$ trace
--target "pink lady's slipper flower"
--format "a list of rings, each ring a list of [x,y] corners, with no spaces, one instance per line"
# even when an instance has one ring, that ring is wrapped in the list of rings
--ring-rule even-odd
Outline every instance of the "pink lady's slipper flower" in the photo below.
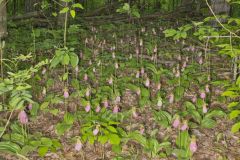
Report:
[[[209,85],[206,85],[205,88],[206,93],[209,93],[210,92]]]
[[[45,86],[42,91],[42,95],[45,96],[46,96],[46,91],[47,93]]]
[[[115,59],[116,58],[115,53],[114,51],[112,54],[112,58]]]
[[[109,106],[108,100],[107,99],[103,101],[103,104],[105,108],[108,108]]]
[[[161,83],[158,83],[157,86],[157,90],[160,90],[161,88]]]
[[[139,55],[139,49],[137,47],[135,50],[136,55]]]
[[[95,112],[99,113],[101,109],[99,105],[98,105],[95,110]]]
[[[131,53],[129,56],[129,59],[133,59],[131,58],[133,57]]]
[[[180,129],[183,131],[187,130],[188,128],[188,124],[186,120],[184,121],[183,122],[183,123]]]
[[[178,55],[177,60],[181,61],[182,57],[181,59],[181,55]]]
[[[115,100],[116,103],[120,103],[121,99],[120,95],[119,97],[118,95]]]
[[[91,104],[90,106],[89,102],[85,108],[85,111],[88,112],[91,110]]]
[[[90,96],[90,89],[88,87],[86,90],[85,96],[88,97]]]
[[[45,75],[46,71],[47,71],[45,67],[44,67],[42,71],[42,75]]]
[[[79,71],[79,66],[76,66],[75,68],[75,72],[78,73]]]
[[[84,74],[84,81],[87,81],[88,79],[88,75],[86,74]]]
[[[203,100],[204,99],[206,98],[206,93],[203,91],[201,91],[200,96]]]
[[[115,63],[115,69],[118,69],[119,67],[118,63]]]
[[[119,108],[116,104],[113,109],[113,113],[118,113],[119,112]]]
[[[162,107],[163,103],[162,102],[162,98],[160,96],[158,99],[157,105],[160,109]]]
[[[96,68],[94,66],[93,70],[94,74],[96,72]]]
[[[190,150],[192,153],[196,152],[198,147],[197,146],[196,139],[194,135],[191,139],[191,140],[189,148],[190,146]]]
[[[143,135],[145,131],[145,129],[142,125],[140,128],[140,131],[139,131],[141,135]]]
[[[28,117],[25,111],[23,109],[18,115],[18,119],[21,124],[27,124],[28,122]]]
[[[136,76],[136,78],[139,78],[140,77],[140,73],[141,72],[137,71]]]
[[[95,126],[97,127],[93,130],[93,135],[96,136],[99,132],[99,126]]]
[[[148,77],[145,82],[145,86],[148,87],[150,86],[150,81]]]
[[[176,78],[180,77],[180,71],[178,69],[175,75]]]
[[[169,96],[169,102],[170,104],[174,102],[174,94],[172,92]]]
[[[89,60],[89,64],[91,67],[92,63],[92,62],[93,61]]]
[[[63,96],[66,100],[69,96],[69,94],[68,89],[64,89],[64,93]]]
[[[175,119],[172,124],[172,125],[174,128],[178,128],[180,124],[180,117],[177,115]]]
[[[142,76],[145,72],[144,68],[142,66],[141,68],[141,74]]]
[[[143,46],[143,39],[140,39],[140,41],[139,45],[142,46]]]
[[[191,100],[192,100],[193,104],[194,103],[197,101],[197,97],[198,96],[194,95]]]
[[[75,149],[76,151],[80,151],[81,150],[83,146],[80,140],[81,139],[78,139],[75,145]]]
[[[198,62],[201,66],[203,63],[203,59],[204,58],[200,57]]]
[[[140,96],[141,95],[141,91],[139,87],[136,91],[137,95]]]
[[[189,57],[187,56],[186,58],[186,62],[188,62],[189,61]]]
[[[204,102],[202,109],[203,113],[207,113],[208,111],[208,109],[205,103]]]
[[[111,76],[108,81],[109,85],[112,85],[113,83],[113,78]]]
[[[157,45],[155,45],[154,49],[154,53],[157,53]]]
[[[32,103],[29,103],[28,107],[27,105],[28,110],[32,110],[33,107]]]
[[[184,63],[183,62],[182,68],[186,68],[187,64],[187,62],[185,60]]]
[[[132,108],[132,114],[133,118],[137,118],[138,116],[137,111],[136,113],[136,108],[134,108],[136,107]]]

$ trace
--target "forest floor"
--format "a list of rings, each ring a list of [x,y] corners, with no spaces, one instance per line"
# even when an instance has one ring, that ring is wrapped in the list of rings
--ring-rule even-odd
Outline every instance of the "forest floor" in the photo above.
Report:
[[[30,118],[28,126],[29,133],[32,134],[40,132],[44,137],[59,138],[63,147],[55,152],[48,152],[43,158],[39,156],[37,152],[33,152],[27,156],[31,160],[105,160],[116,159],[116,155],[127,160],[172,160],[177,159],[173,153],[166,158],[152,157],[148,153],[144,152],[142,146],[134,140],[130,140],[122,144],[122,152],[118,154],[114,153],[109,143],[102,145],[98,143],[90,144],[88,142],[84,143],[81,152],[75,150],[75,144],[71,138],[81,135],[81,130],[82,124],[77,121],[73,123],[73,127],[60,136],[56,133],[56,125],[63,120],[64,115],[68,112],[73,114],[78,112],[81,99],[70,96],[67,102],[67,110],[65,105],[61,103],[48,106],[48,110],[58,109],[57,114],[50,113],[44,110],[40,110],[37,116]],[[220,118],[216,118],[216,126],[213,128],[207,128],[193,127],[188,130],[189,134],[196,136],[198,148],[191,159],[196,160],[240,160],[240,133],[234,134],[230,130],[232,123],[226,116]],[[127,62],[121,59],[121,56],[129,57],[129,52],[135,56],[135,46],[134,42],[139,39],[137,30],[131,30],[121,34],[122,38],[117,39],[113,38],[113,33],[118,33],[118,24],[114,27],[110,25],[107,27],[103,25],[97,29],[101,30],[101,36],[96,33],[90,35],[86,34],[85,38],[81,37],[84,41],[87,36],[90,42],[88,42],[87,47],[91,48],[91,54],[92,62],[97,68],[98,56],[104,56],[105,54],[111,57],[111,53],[103,53],[103,55],[96,53],[102,48],[97,46],[102,42],[102,39],[107,39],[104,51],[110,52],[113,42],[119,50],[115,53],[124,52],[118,55],[120,68],[118,75],[114,75],[119,79],[126,77],[135,77],[136,70],[140,71],[141,65],[133,69],[127,66]],[[180,130],[171,127],[171,122],[168,127],[164,127],[155,120],[153,112],[161,110],[153,103],[137,108],[138,117],[127,116],[123,118],[118,126],[128,132],[133,131],[141,132],[142,135],[148,137],[154,133],[156,139],[159,140],[167,139],[172,145],[172,147],[176,147],[176,140]],[[176,55],[183,54],[180,52],[185,52],[184,47],[186,48],[191,44],[187,44],[182,48],[176,45],[173,41],[169,41],[165,39],[159,26],[152,24],[146,27],[150,34],[153,26],[161,33],[153,38],[149,34],[143,38],[149,37],[150,42],[157,37],[161,40],[156,43],[161,43],[157,49],[164,53],[158,58],[159,62],[158,66],[165,68],[172,72],[172,68],[177,65],[179,61]],[[100,69],[95,74],[89,69],[92,64],[88,64],[88,59],[85,59],[80,66],[83,68],[80,72],[79,84],[87,86],[91,85],[92,88],[97,90],[100,79]],[[49,79],[53,79],[54,83],[49,87],[47,92],[50,92],[56,95],[61,95],[65,84],[59,80],[58,75],[62,74],[63,70],[52,71],[48,68],[48,74],[37,82],[35,87],[40,88],[47,84]],[[131,112],[132,107],[138,107],[140,99],[134,91],[125,88],[121,92],[121,100],[118,104],[120,111],[118,114]],[[166,77],[161,78],[161,84],[165,95],[164,106],[164,110],[173,116],[182,107],[184,102],[177,101],[172,103],[167,102],[168,93],[176,88],[171,86]],[[221,92],[217,91],[220,87],[211,86],[211,104],[207,107],[212,110],[219,108],[227,112],[227,102],[218,102],[218,97],[221,97]],[[198,94],[198,88],[190,87],[188,88],[182,99],[190,101],[191,94]],[[36,102],[43,104],[46,100],[42,93],[36,91],[34,97]],[[0,153],[0,159],[7,160],[14,160],[20,159],[8,154]],[[108,59],[104,65],[104,69],[114,68],[115,60]],[[149,88],[151,100],[156,94],[156,84],[153,82]],[[90,77],[87,83],[82,79],[85,72],[93,74],[95,78]],[[196,57],[188,53],[182,56],[182,60],[187,56],[191,57],[192,64],[196,62]],[[225,67],[222,61],[228,61],[223,57],[214,60],[220,62],[218,66]],[[69,88],[70,94],[74,93],[77,90],[74,88]],[[147,49],[143,51],[147,58],[152,57],[148,55]],[[146,59],[147,63],[156,64],[150,59]],[[191,120],[190,115],[188,115],[184,118]],[[217,74],[222,71],[215,71],[213,68],[213,72]],[[110,71],[106,71],[106,76],[109,76]],[[83,44],[79,47],[84,47],[85,42],[81,42]],[[133,83],[139,83],[134,78]],[[43,56],[46,52],[39,52]],[[70,32],[70,42],[72,37]],[[132,58],[136,61],[136,56]],[[142,77],[147,76],[147,72]],[[84,111],[84,107],[79,110]],[[109,77],[105,77],[104,81]],[[83,32],[80,29],[80,34]]]

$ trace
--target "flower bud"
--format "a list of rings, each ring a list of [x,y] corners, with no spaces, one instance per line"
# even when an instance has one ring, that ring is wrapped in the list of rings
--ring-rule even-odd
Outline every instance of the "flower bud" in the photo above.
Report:
[[[141,74],[143,75],[145,71],[143,67],[141,69]]]
[[[209,93],[210,92],[209,85],[206,85],[205,88],[206,93]]]
[[[110,79],[108,81],[109,85],[112,85],[113,83],[113,78],[111,76]]]
[[[176,116],[175,120],[173,121],[172,125],[174,128],[178,128],[180,124],[180,120],[179,116]]]
[[[191,138],[190,147],[189,145],[190,149],[190,150],[192,153],[196,152],[198,147],[197,148],[196,138],[194,137]]]
[[[119,108],[116,104],[113,109],[113,113],[118,113],[119,112]]]
[[[76,151],[80,151],[81,150],[83,145],[82,144],[80,140],[81,139],[78,139],[75,145],[75,149]]]
[[[95,110],[95,112],[99,113],[101,109],[99,105],[98,105]]]
[[[206,94],[203,90],[200,94],[200,96],[203,100],[204,99],[206,98]]]
[[[169,102],[170,104],[174,102],[174,94],[172,92],[169,97]]]
[[[98,134],[99,130],[98,125],[93,131],[93,135],[96,136]]]
[[[88,112],[91,110],[91,107],[89,103],[88,103],[86,107],[85,106],[85,111]]]
[[[88,80],[88,76],[85,72],[84,77],[84,81],[87,81]]]
[[[28,110],[32,110],[33,105],[31,104],[33,103],[29,103],[28,107],[27,105]]]
[[[186,120],[185,120],[182,125],[180,129],[183,131],[187,130],[188,128],[188,124]]]
[[[206,103],[204,103],[202,109],[202,110],[204,114],[208,112],[207,106]]]
[[[148,87],[150,86],[150,81],[148,77],[145,82],[145,86]]]
[[[69,96],[69,94],[68,89],[64,89],[64,93],[63,96],[66,100]]]
[[[25,111],[23,109],[18,115],[18,119],[21,124],[27,124],[28,122],[28,117]]]

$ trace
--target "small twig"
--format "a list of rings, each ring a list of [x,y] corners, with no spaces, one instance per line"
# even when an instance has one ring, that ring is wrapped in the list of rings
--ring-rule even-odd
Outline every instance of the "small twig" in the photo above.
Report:
[[[0,139],[2,137],[6,130],[8,125],[9,125],[12,115],[14,111],[14,108],[11,112],[7,122],[1,134],[0,135]]]

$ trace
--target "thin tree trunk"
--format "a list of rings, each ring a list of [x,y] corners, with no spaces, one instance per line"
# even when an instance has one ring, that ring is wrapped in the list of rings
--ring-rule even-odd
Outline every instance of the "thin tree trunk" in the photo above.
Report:
[[[7,13],[6,4],[6,0],[3,0],[1,4],[0,5],[0,38],[5,37],[7,34]]]

